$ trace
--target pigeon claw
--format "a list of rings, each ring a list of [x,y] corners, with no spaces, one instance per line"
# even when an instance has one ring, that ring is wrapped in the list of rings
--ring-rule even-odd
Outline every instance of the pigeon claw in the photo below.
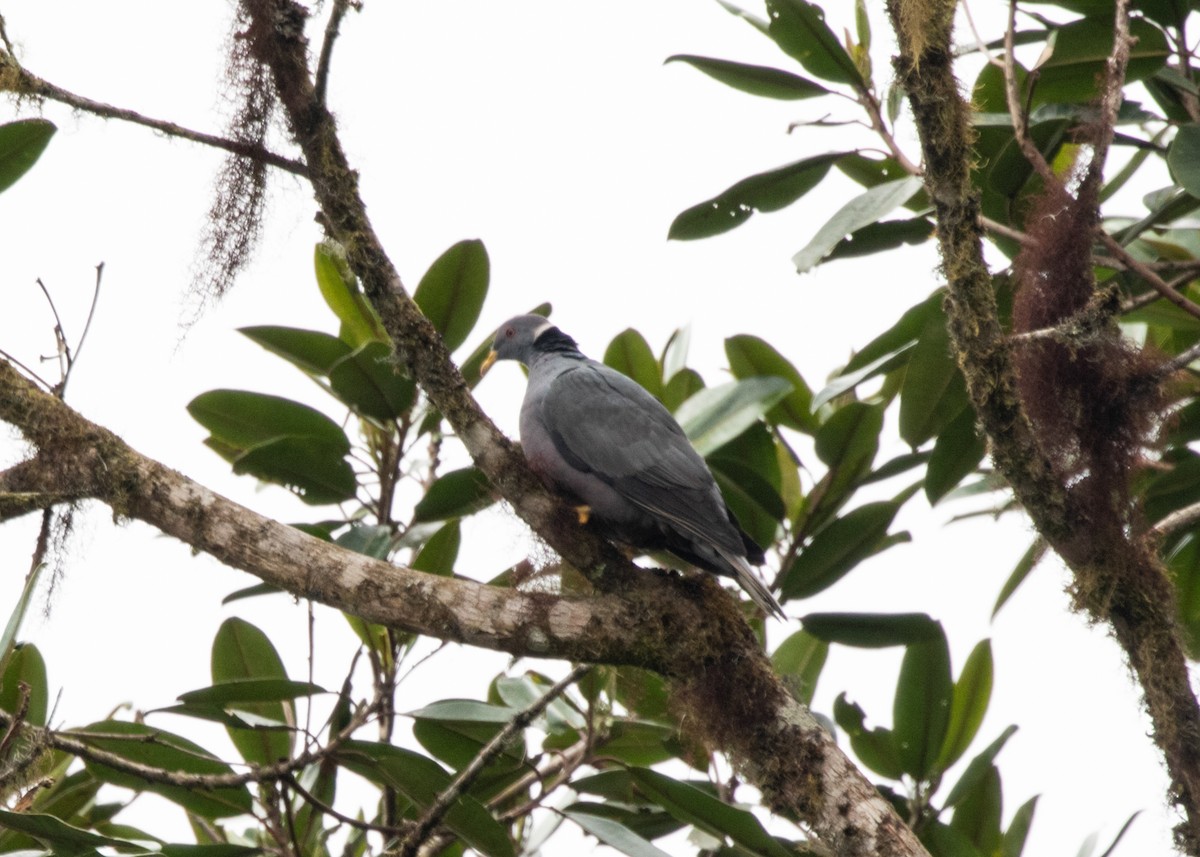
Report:
[[[573,507],[578,519],[578,523],[582,526],[587,524],[590,518],[591,510],[588,505],[581,505]]]

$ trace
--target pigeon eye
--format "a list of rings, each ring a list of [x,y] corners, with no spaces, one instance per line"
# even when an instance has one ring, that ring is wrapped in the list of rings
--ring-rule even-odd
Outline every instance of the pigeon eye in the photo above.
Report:
[[[505,334],[506,338],[512,338],[515,334],[515,329],[511,327],[505,329]]]

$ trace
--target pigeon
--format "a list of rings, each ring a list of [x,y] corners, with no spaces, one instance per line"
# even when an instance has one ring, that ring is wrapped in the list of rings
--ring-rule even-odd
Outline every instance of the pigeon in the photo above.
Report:
[[[665,550],[707,572],[732,577],[766,614],[784,619],[782,607],[750,566],[764,563],[763,550],[742,529],[720,493],[712,473],[667,408],[631,378],[582,354],[574,340],[542,316],[521,314],[502,324],[481,370],[485,372],[498,360],[516,360],[528,367],[528,384],[520,415],[520,438],[529,465],[547,484],[575,500],[581,524],[594,521],[606,538],[645,551]]]

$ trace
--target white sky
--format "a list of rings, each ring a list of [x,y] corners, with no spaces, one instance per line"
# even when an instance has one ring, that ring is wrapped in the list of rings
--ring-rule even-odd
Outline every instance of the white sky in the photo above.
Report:
[[[632,324],[658,349],[676,326],[692,325],[692,364],[712,383],[721,377],[723,337],[747,331],[777,344],[816,389],[846,357],[935,287],[932,245],[795,275],[789,259],[854,190],[838,177],[786,212],[761,216],[724,237],[681,244],[664,240],[674,214],[746,176],[862,137],[813,128],[786,135],[788,122],[850,109],[838,101],[783,103],[738,94],[681,65],[661,65],[673,53],[694,53],[794,68],[767,40],[714,5],[670,0],[610,4],[368,1],[364,13],[348,16],[334,59],[330,98],[377,229],[410,288],[440,251],[461,238],[482,237],[493,259],[492,289],[471,348],[487,328],[546,299],[554,301],[556,321],[597,358],[611,337]],[[69,403],[147,454],[260,511],[291,521],[320,517],[276,488],[259,490],[200,444],[205,434],[183,408],[196,394],[217,387],[242,387],[327,404],[301,375],[234,332],[239,325],[278,324],[333,330],[310,271],[315,206],[301,181],[275,177],[264,241],[235,292],[184,335],[188,285],[219,154],[127,125],[107,123],[48,105],[43,113],[61,127],[38,167],[0,198],[0,347],[30,364],[52,350],[51,317],[34,283],[40,276],[54,295],[70,336],[79,335],[98,261],[106,264],[101,305],[69,392]],[[1064,571],[1047,562],[991,624],[990,605],[1033,534],[1022,520],[943,525],[966,505],[928,512],[919,497],[897,525],[913,530],[915,541],[871,560],[830,590],[788,612],[926,610],[947,626],[957,671],[976,640],[992,636],[998,671],[992,705],[969,759],[1011,722],[1022,727],[999,757],[1008,817],[1031,795],[1042,794],[1026,855],[1070,855],[1095,830],[1103,847],[1132,812],[1145,809],[1118,854],[1171,854],[1164,773],[1118,648],[1068,610]],[[306,675],[306,610],[278,596],[220,607],[222,595],[255,582],[133,522],[114,527],[106,507],[88,508],[46,617],[32,616],[24,634],[43,648],[64,725],[99,719],[123,701],[143,710],[171,704],[177,694],[207,684],[210,640],[223,616],[239,614],[269,631],[295,678]],[[81,94],[201,129],[218,130],[221,59],[229,4],[3,0],[0,9],[30,71]],[[900,653],[838,650],[830,657],[814,707],[826,713],[841,690],[865,707],[872,724],[888,724]],[[458,649],[407,683],[401,707],[410,710],[434,698],[478,694],[504,657]],[[458,571],[489,578],[529,548],[522,528],[495,510],[480,525],[489,535],[466,546]],[[38,523],[32,517],[0,529],[0,606],[17,597]],[[338,616],[319,613],[317,682],[336,687],[355,644]],[[482,404],[505,430],[515,435],[521,376],[504,369],[478,391]],[[876,78],[889,75],[882,3],[870,0],[877,45]],[[18,459],[21,448],[8,433],[0,443],[0,466]],[[827,3],[835,28],[848,23],[849,4]],[[142,820],[173,811],[149,799]],[[5,105],[0,120],[37,111]],[[774,626],[772,645],[793,629]]]

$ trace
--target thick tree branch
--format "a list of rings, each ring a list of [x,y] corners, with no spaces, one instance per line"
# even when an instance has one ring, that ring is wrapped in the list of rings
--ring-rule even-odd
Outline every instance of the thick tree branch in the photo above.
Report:
[[[1154,738],[1164,756],[1172,781],[1171,797],[1186,817],[1176,832],[1178,845],[1189,854],[1200,854],[1200,708],[1192,691],[1175,615],[1173,590],[1151,542],[1133,526],[1114,525],[1120,544],[1098,539],[1088,511],[1078,498],[1078,483],[1064,483],[1042,450],[1017,394],[1013,362],[999,322],[991,280],[981,252],[978,196],[971,183],[970,166],[973,161],[970,107],[962,97],[952,69],[951,32],[955,3],[939,0],[921,7],[927,14],[914,22],[908,0],[888,0],[888,8],[901,50],[894,66],[912,107],[925,155],[927,188],[937,210],[939,244],[948,285],[947,314],[952,343],[971,398],[990,439],[996,464],[1043,536],[1054,546],[1074,573],[1076,602],[1094,619],[1109,624],[1141,686],[1154,728]],[[1114,53],[1102,103],[1109,114],[1122,86],[1123,16],[1118,14]],[[1010,85],[1010,103],[1020,140],[1022,115]],[[1078,238],[1090,244],[1093,236],[1086,230]]]
[[[0,51],[0,91],[8,91],[20,97],[45,98],[106,119],[115,119],[150,128],[172,137],[189,140],[253,159],[302,177],[307,175],[307,167],[302,163],[270,151],[260,146],[190,129],[171,122],[146,116],[135,111],[114,106],[78,95],[62,88],[27,71],[10,51]]]
[[[675,581],[646,570],[631,577],[621,592],[575,598],[522,592],[402,569],[317,539],[248,510],[135,451],[106,429],[91,423],[0,360],[0,420],[16,426],[30,443],[79,481],[70,494],[99,498],[121,516],[136,518],[266,582],[389,627],[521,655],[645,667],[672,678],[677,698],[694,714],[697,731],[732,757],[774,810],[808,824],[835,853],[849,855],[924,855],[918,840],[812,716],[785,691],[734,602],[709,575]]]

